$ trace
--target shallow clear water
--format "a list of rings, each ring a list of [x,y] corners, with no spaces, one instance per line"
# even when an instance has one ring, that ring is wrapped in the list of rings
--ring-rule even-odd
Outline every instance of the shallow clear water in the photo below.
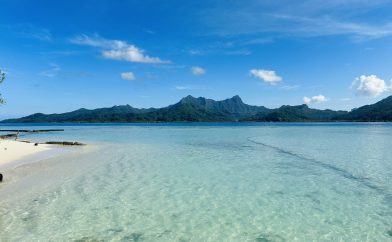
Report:
[[[188,125],[76,125],[64,126],[66,133],[30,134],[25,139],[42,140],[75,140],[90,143],[89,147],[79,152],[20,167],[7,173],[12,179],[0,185],[0,241],[264,241],[392,241],[392,124],[252,124],[246,125],[216,124]]]

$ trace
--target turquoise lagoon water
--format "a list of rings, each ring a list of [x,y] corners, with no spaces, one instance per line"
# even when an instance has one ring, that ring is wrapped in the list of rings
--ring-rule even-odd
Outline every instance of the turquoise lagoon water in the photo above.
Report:
[[[260,241],[392,241],[392,124],[198,124],[154,125],[74,125],[58,126],[65,129],[64,133],[30,134],[24,138],[35,140],[76,140],[90,144],[81,150],[20,167],[6,172],[8,180],[0,186],[0,241]],[[41,125],[35,127],[17,126],[1,126],[0,128],[54,128]]]

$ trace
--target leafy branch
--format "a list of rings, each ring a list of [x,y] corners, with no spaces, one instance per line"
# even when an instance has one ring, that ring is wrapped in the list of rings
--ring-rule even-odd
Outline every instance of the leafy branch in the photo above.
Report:
[[[5,73],[0,70],[0,85],[5,79]],[[2,104],[6,101],[1,97],[1,92],[0,94],[0,104]]]

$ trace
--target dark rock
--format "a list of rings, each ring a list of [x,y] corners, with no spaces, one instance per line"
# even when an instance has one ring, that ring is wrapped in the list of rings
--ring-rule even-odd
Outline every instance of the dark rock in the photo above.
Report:
[[[38,143],[35,143],[34,146],[38,146]]]
[[[64,131],[64,129],[55,129],[39,130],[2,130],[4,129],[0,130],[2,132],[18,132],[16,133],[23,132],[51,132],[60,131]]]
[[[76,145],[78,146],[85,145],[85,144],[77,142],[72,142],[64,141],[60,142],[62,141],[47,141],[49,142],[45,142],[45,144],[49,144],[64,145]]]
[[[3,176],[0,172],[0,182],[4,181],[3,180]]]
[[[16,137],[18,136],[15,134],[8,134],[4,135],[0,135],[0,139],[4,139]]]

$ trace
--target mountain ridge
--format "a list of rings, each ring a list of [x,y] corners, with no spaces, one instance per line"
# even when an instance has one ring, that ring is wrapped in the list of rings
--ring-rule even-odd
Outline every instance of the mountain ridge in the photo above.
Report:
[[[231,98],[218,101],[202,97],[195,97],[188,95],[176,103],[162,108],[135,108],[129,105],[117,105],[106,108],[89,109],[81,108],[70,112],[55,114],[49,114],[37,113],[19,118],[0,121],[2,123],[71,123],[76,122],[80,123],[133,122],[326,122],[349,121],[392,121],[392,95],[374,104],[367,105],[348,111],[336,111],[328,109],[322,110],[310,108],[305,104],[292,106],[288,105],[283,105],[278,108],[270,109],[263,106],[258,106],[245,104],[237,94]]]

